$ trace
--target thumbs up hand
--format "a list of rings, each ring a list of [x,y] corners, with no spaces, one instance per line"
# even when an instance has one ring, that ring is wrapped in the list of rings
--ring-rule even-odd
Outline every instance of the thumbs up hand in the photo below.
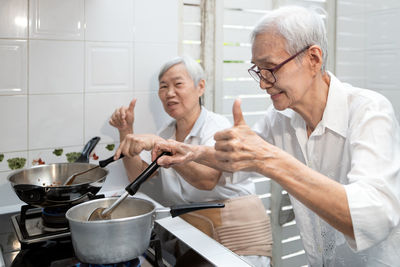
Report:
[[[241,108],[241,98],[240,100],[239,98],[235,100],[233,105],[232,110],[234,122],[234,126],[245,125],[246,125],[246,123],[243,116]]]
[[[128,107],[124,106],[121,107],[116,109],[112,115],[109,121],[110,125],[111,125],[118,129],[123,135],[123,137],[128,134],[133,133],[134,114],[134,110],[136,103],[137,99],[135,97],[130,103]]]
[[[265,151],[263,151],[263,145],[269,145],[265,141],[254,132],[250,128],[246,123],[243,116],[241,108],[241,99],[236,99],[233,105],[232,113],[233,113],[234,126],[232,128],[218,132],[213,136],[216,142],[214,146],[215,150],[216,150],[215,157],[218,163],[218,168],[222,170],[231,172],[240,171],[259,171],[260,162]]]

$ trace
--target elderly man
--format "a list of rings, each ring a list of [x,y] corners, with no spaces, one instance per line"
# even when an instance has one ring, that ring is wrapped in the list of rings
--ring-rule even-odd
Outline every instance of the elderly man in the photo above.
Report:
[[[238,100],[233,104],[234,126],[230,129],[218,132],[214,136],[216,142],[214,147],[187,145],[172,141],[158,144],[153,152],[153,156],[161,150],[173,151],[173,157],[161,157],[157,163],[167,166],[191,160],[226,171],[254,171],[271,178],[280,184],[290,195],[309,264],[313,266],[398,266],[400,258],[400,131],[390,102],[378,93],[340,82],[334,75],[325,70],[327,54],[327,39],[323,20],[316,12],[302,7],[284,7],[267,14],[255,28],[252,34],[252,66],[248,71],[270,96],[273,104],[268,110],[266,116],[251,130],[244,121]]]

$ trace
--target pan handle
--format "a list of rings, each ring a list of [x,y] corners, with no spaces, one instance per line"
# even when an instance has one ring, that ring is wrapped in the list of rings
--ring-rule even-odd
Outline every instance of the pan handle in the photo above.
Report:
[[[89,158],[90,154],[93,150],[97,144],[100,140],[100,137],[93,137],[85,146],[82,151],[81,155],[80,156],[75,162],[87,163],[89,162]]]
[[[171,153],[170,152],[166,152],[164,151],[136,178],[133,182],[128,185],[125,189],[130,195],[132,195],[136,194],[136,193],[143,182],[144,182],[158,169],[159,165],[157,164],[157,160],[161,157],[165,155],[171,155]]]
[[[198,210],[206,209],[211,208],[224,208],[225,206],[225,204],[221,203],[195,203],[191,204],[184,204],[172,206],[170,209],[171,216],[174,217],[187,213]]]

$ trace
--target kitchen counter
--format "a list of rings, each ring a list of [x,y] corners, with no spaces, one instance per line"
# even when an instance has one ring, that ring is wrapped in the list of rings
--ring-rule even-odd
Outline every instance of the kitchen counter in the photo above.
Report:
[[[179,217],[171,218],[173,217],[167,217],[162,219],[158,219],[155,223],[159,225],[171,233],[181,241],[194,250],[203,257],[217,266],[236,267],[234,266],[243,267],[251,266],[236,254],[188,223]],[[146,195],[140,192],[138,192],[135,197],[147,199],[147,200],[151,201],[159,208],[163,207],[163,206]],[[119,194],[119,192],[114,192],[111,194]]]

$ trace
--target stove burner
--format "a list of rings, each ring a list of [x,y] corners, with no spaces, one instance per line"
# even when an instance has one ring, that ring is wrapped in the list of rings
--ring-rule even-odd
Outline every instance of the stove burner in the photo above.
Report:
[[[38,220],[36,225],[37,229],[39,229],[44,233],[53,233],[62,231],[67,230],[68,230],[68,225],[65,227],[51,227],[47,226],[44,224],[44,220],[42,219],[43,220]]]
[[[66,211],[71,207],[47,207],[42,210],[42,214],[41,216],[43,220],[43,226],[51,229],[58,228],[67,228],[68,226],[68,221],[65,216]]]
[[[55,240],[70,236],[68,221],[65,217],[66,211],[73,206],[86,201],[95,199],[104,198],[104,194],[96,195],[89,195],[88,195],[76,202],[63,205],[47,207],[42,209],[29,205],[23,205],[19,214],[12,216],[12,223],[16,232],[18,239],[24,246],[46,241],[51,240]]]

